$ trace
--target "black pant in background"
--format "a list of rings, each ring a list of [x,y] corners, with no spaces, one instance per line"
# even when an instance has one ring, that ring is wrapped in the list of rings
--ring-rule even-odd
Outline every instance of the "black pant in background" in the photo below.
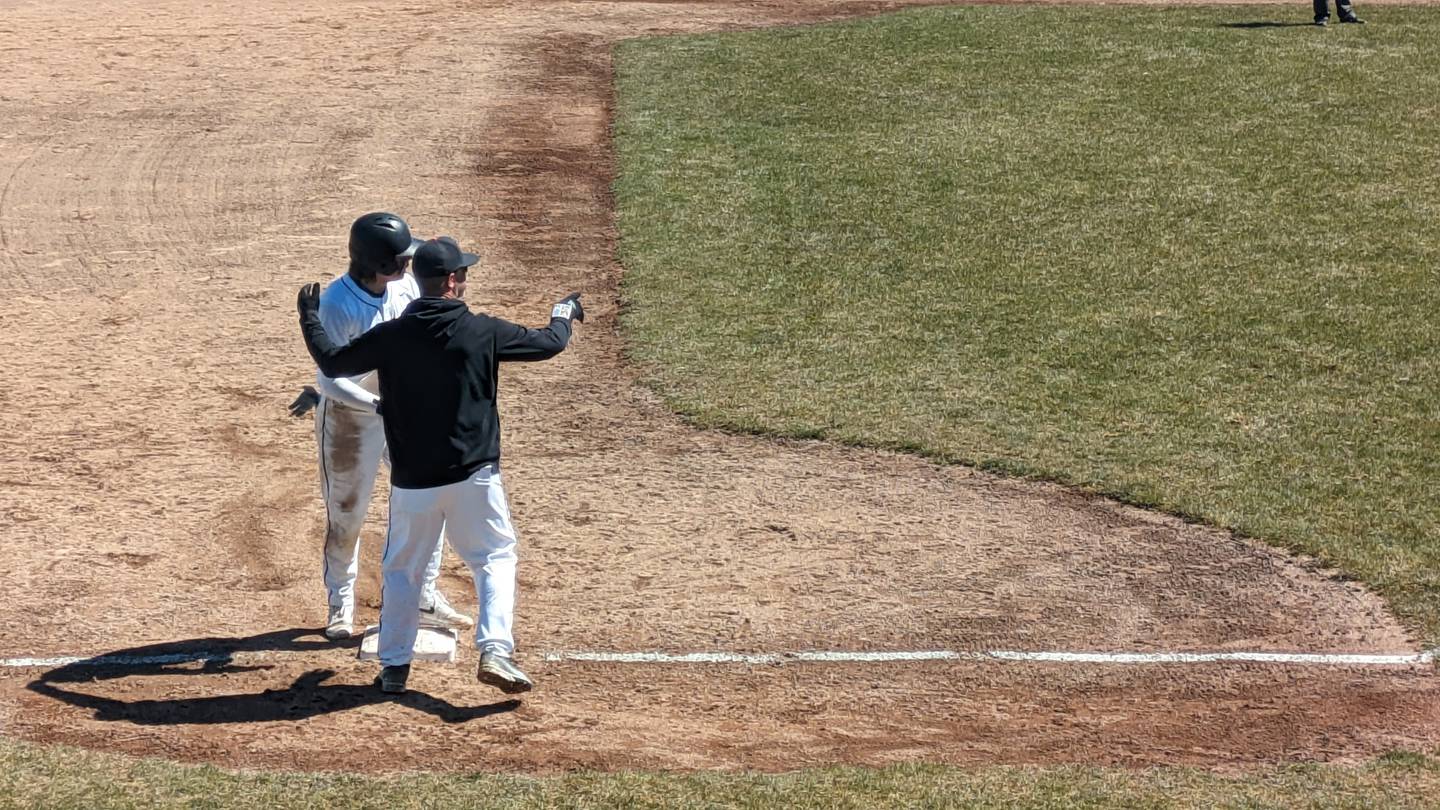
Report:
[[[1328,0],[1313,0],[1314,17],[1316,21],[1329,19],[1329,13]],[[1339,17],[1342,20],[1354,17],[1354,13],[1353,6],[1346,0],[1336,0],[1336,10]]]

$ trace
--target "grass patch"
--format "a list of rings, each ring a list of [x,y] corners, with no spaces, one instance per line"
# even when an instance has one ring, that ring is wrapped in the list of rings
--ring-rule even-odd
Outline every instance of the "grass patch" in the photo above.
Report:
[[[1430,642],[1440,641],[1440,209],[1440,16],[1430,9],[1382,8],[1367,27],[1232,27],[1241,23],[1306,20],[1309,9],[1287,5],[1190,8],[977,7],[930,9],[823,27],[629,41],[618,49],[617,194],[628,349],[652,387],[695,424],[916,451],[936,459],[1054,480],[1213,523],[1317,557],[1372,585]]]
[[[1126,770],[1086,768],[989,768],[974,770],[932,765],[908,765],[879,769],[835,768],[774,775],[742,773],[653,774],[638,773],[579,773],[540,779],[489,774],[370,777],[351,775],[240,772],[0,740],[0,808],[119,808],[165,806],[220,808],[399,808],[453,806],[499,808],[772,808],[951,807],[982,808],[1063,808],[1262,807],[1388,808],[1431,807],[1440,787],[1440,760],[1420,753],[1400,753],[1359,767],[1291,766],[1231,777],[1187,769]]]

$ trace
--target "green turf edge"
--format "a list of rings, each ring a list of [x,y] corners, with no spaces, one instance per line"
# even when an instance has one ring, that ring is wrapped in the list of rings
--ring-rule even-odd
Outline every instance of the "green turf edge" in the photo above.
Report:
[[[877,438],[843,426],[805,423],[804,419],[788,421],[755,414],[729,411],[694,400],[694,392],[676,382],[684,374],[667,368],[646,348],[644,335],[637,335],[633,275],[628,269],[622,284],[622,332],[627,360],[638,370],[641,382],[656,393],[669,408],[694,427],[744,434],[799,439],[818,439],[841,445],[898,451],[915,454],[940,463],[965,465],[1008,476],[1056,483],[1082,492],[1172,514],[1190,522],[1222,526],[1240,535],[1287,549],[1292,552],[1318,556],[1321,565],[1349,568],[1301,539],[1245,526],[1245,521],[1220,519],[1207,505],[1173,499],[1163,489],[1141,482],[1080,477],[1065,467],[1030,463],[1014,457],[948,450],[919,440]],[[1430,644],[1440,643],[1440,605],[1426,595],[1433,591],[1433,580],[1407,582],[1403,576],[1387,579],[1352,576],[1373,586],[1395,604],[1397,613],[1406,624],[1419,630]],[[1224,6],[1251,17],[1275,14],[1294,16],[1292,6]],[[620,263],[630,269],[637,258],[636,249],[627,237],[622,198]],[[646,40],[629,40],[622,46],[617,75],[625,71],[624,49],[637,46]],[[689,36],[690,41],[718,37],[743,38],[757,33]],[[625,170],[625,149],[620,149],[622,181]],[[618,106],[620,116],[626,112],[623,91]]]
[[[668,808],[838,808],[887,806],[1004,808],[1287,807],[1433,807],[1440,792],[1440,754],[1397,751],[1358,765],[1293,765],[1253,768],[1226,775],[1188,768],[1003,767],[967,768],[926,764],[897,765],[877,769],[838,767],[774,774],[743,772],[654,773],[573,773],[536,777],[478,773],[458,775],[417,773],[396,776],[240,771],[0,739],[0,807],[107,808],[174,806],[218,808],[289,807],[323,808],[464,807],[521,808],[663,807]]]

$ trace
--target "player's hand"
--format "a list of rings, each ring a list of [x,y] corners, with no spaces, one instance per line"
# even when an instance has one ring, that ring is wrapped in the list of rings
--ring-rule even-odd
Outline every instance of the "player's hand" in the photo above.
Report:
[[[580,301],[580,293],[572,293],[554,305],[552,309],[551,318],[564,318],[584,322],[584,311]]]
[[[309,313],[319,309],[320,285],[313,282],[302,286],[297,297],[297,310],[302,319]]]
[[[317,406],[320,400],[320,394],[312,386],[305,386],[297,397],[288,407],[289,414],[293,417],[300,418]]]

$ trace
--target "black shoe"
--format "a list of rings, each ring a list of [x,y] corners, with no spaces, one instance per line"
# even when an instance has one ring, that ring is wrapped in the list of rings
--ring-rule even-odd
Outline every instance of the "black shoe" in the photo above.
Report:
[[[1328,18],[1319,18],[1314,21],[1314,25],[1320,27],[1326,27],[1329,21]]]
[[[1353,15],[1346,17],[1341,17],[1339,21],[1346,24],[1365,24],[1364,20]]]
[[[385,666],[375,680],[375,684],[385,693],[392,694],[398,694],[406,692],[406,684],[410,670],[410,664],[405,665]]]
[[[513,662],[510,658],[497,653],[483,652],[476,677],[480,682],[497,687],[507,694],[516,694],[530,691],[533,687],[533,683]]]

